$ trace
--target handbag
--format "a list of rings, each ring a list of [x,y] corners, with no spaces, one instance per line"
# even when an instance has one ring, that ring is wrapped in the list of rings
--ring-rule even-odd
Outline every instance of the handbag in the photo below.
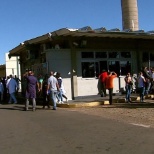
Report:
[[[130,80],[129,85],[131,85],[132,87],[133,83],[132,80],[131,82]]]

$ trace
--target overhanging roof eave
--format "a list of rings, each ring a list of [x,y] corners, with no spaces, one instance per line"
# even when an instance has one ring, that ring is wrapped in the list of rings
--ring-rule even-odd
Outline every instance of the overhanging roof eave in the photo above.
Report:
[[[21,45],[19,45],[11,50],[9,52],[9,57],[15,56],[19,56],[21,51],[26,47],[24,46],[20,44]]]
[[[154,39],[154,35],[149,35],[141,33],[142,34],[136,33],[132,33],[116,32],[102,32],[98,33],[100,32],[95,33],[91,32],[68,32],[70,33],[66,33],[58,36],[65,36],[63,37],[67,36],[78,37],[84,37],[82,36],[87,37],[97,37],[102,38],[100,37],[105,38],[105,37],[112,38],[121,38],[136,39]]]

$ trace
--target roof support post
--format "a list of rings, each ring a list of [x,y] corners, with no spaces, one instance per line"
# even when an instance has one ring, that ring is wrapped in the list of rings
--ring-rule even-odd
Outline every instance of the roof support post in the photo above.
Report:
[[[72,100],[74,100],[77,95],[78,97],[78,89],[77,86],[78,88],[77,83],[77,66],[76,68],[77,64],[76,51],[74,46],[73,45],[71,39],[69,43],[70,44],[71,50],[71,86]]]

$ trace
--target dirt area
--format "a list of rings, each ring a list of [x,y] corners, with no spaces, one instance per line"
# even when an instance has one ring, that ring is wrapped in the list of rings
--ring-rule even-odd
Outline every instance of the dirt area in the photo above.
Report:
[[[127,107],[123,107],[119,106],[119,107],[112,105],[114,106],[105,106],[93,107],[89,107],[75,108],[69,109],[67,110],[75,111],[86,114],[90,115],[99,116],[105,118],[112,119],[123,122],[136,124],[139,125],[145,125],[145,127],[150,127],[154,128],[154,106],[140,106],[142,107],[136,106],[136,107],[132,105],[133,106]]]

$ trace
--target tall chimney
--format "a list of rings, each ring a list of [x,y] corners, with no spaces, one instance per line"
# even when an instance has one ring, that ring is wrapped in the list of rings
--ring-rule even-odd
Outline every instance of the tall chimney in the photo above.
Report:
[[[137,0],[121,0],[122,14],[122,18],[123,30],[126,29],[131,29],[132,31],[139,30],[138,21],[138,11]]]

